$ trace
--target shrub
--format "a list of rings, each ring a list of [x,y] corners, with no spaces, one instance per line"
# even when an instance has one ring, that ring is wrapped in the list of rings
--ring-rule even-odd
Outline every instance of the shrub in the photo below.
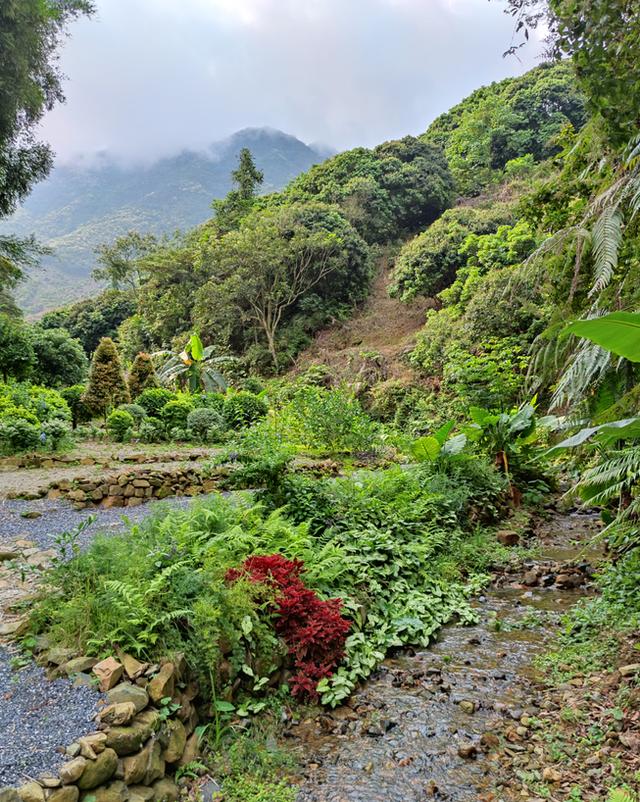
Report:
[[[223,413],[225,422],[230,428],[238,429],[248,426],[266,416],[268,409],[268,405],[266,401],[250,392],[246,391],[238,391],[240,392],[230,393],[225,397]]]
[[[140,441],[144,443],[158,443],[166,441],[165,428],[162,422],[158,417],[150,416],[143,419],[139,426],[138,433]]]
[[[22,451],[32,450],[36,448],[40,445],[40,437],[41,431],[39,426],[23,418],[14,416],[7,416],[0,419],[0,451],[6,454],[11,454]]]
[[[201,407],[193,410],[188,414],[186,423],[189,430],[193,432],[196,438],[204,442],[209,442],[216,439],[224,430],[224,422],[222,417],[216,410],[205,407]]]
[[[88,368],[88,361],[80,341],[71,337],[67,330],[63,328],[43,328],[36,324],[31,330],[31,338],[37,362],[34,372],[44,385],[57,388],[66,385],[70,385],[84,381],[86,377]]]
[[[203,393],[193,397],[195,408],[205,408],[213,410],[223,417],[225,397],[222,393],[214,392],[209,393]]]
[[[135,419],[130,413],[122,409],[118,409],[109,414],[106,424],[107,431],[110,437],[117,442],[124,442],[129,435],[135,424]]]
[[[135,358],[128,376],[128,386],[131,399],[136,399],[144,390],[157,387],[158,382],[152,360],[149,354],[141,352]]]
[[[155,418],[159,418],[163,407],[170,401],[176,398],[174,393],[164,388],[147,388],[135,399],[135,403],[144,408],[148,415]]]
[[[66,402],[60,393],[51,389],[26,383],[17,383],[9,385],[0,385],[0,415],[8,414],[7,410],[11,407],[20,408],[19,417],[29,417],[34,422],[38,421],[42,422],[56,418],[60,418],[64,420],[71,420],[71,412]]]
[[[118,409],[126,412],[130,414],[133,418],[136,426],[139,426],[143,419],[147,417],[147,413],[145,408],[138,404],[133,403],[121,405]]]
[[[253,582],[262,583],[275,591],[275,597],[271,605],[275,614],[275,630],[285,642],[294,661],[295,674],[291,677],[291,688],[293,695],[318,700],[316,686],[320,680],[331,676],[344,655],[346,637],[351,625],[349,621],[341,617],[342,599],[321,600],[316,593],[305,586],[300,577],[304,570],[304,564],[299,560],[289,560],[278,554],[262,556],[253,556],[245,560],[241,568],[228,570],[226,576],[229,581],[235,581],[246,576]]]
[[[63,388],[60,392],[61,397],[65,400],[71,412],[72,428],[76,429],[78,424],[91,421],[91,412],[87,407],[83,400],[82,400],[86,389],[85,385],[78,384]]]
[[[125,380],[119,356],[114,341],[107,337],[103,337],[100,342],[94,354],[91,365],[88,384],[83,400],[87,407],[97,414],[105,415],[109,409],[130,401],[129,392]]]
[[[64,441],[70,433],[70,428],[67,422],[59,418],[53,418],[43,423],[41,427],[41,440],[42,444],[47,446],[52,449],[57,449]]]
[[[168,431],[177,428],[183,430],[187,428],[187,420],[189,413],[193,410],[193,406],[191,402],[184,399],[176,399],[168,402],[161,410],[161,417]]]

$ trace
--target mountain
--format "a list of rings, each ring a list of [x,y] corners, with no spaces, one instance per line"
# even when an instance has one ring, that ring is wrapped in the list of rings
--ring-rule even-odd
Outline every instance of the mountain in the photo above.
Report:
[[[16,295],[24,311],[32,315],[89,295],[96,289],[90,275],[95,263],[94,248],[132,229],[162,234],[192,227],[211,217],[211,200],[225,196],[231,187],[230,173],[236,168],[238,152],[244,147],[250,148],[258,167],[264,171],[265,179],[262,189],[265,193],[280,189],[296,176],[329,155],[326,146],[304,144],[293,136],[269,128],[247,128],[211,145],[205,152],[185,151],[147,165],[122,166],[105,154],[89,166],[57,166],[47,180],[37,185],[22,207],[9,219],[0,223],[0,233],[11,233],[21,236],[35,235],[40,242],[53,249],[53,254],[42,259],[42,269],[35,269]]]

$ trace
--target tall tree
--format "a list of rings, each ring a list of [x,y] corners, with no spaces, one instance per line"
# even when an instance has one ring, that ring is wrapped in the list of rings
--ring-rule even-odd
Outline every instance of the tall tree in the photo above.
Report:
[[[264,174],[255,164],[251,151],[247,148],[242,148],[239,154],[238,168],[231,175],[234,187],[224,199],[214,201],[212,206],[216,214],[216,220],[219,230],[224,233],[238,228],[241,220],[250,212],[253,206],[259,189],[264,179]]]
[[[237,169],[232,172],[232,178],[236,186],[239,197],[244,200],[252,200],[256,195],[258,190],[264,179],[264,173],[257,168],[250,150],[246,147],[241,149],[239,156],[239,165]]]
[[[89,410],[96,414],[106,415],[112,408],[130,400],[129,392],[118,353],[114,341],[107,337],[103,337],[100,342],[94,354],[91,365],[88,385],[82,400]]]
[[[99,281],[107,281],[113,290],[137,289],[144,280],[146,273],[144,265],[144,257],[148,255],[158,247],[158,239],[152,234],[142,234],[136,231],[131,231],[117,238],[113,243],[99,245],[95,250],[97,261],[100,266],[92,271],[92,277]]]
[[[52,154],[48,145],[36,140],[36,128],[43,115],[57,103],[64,101],[57,52],[71,19],[94,12],[91,0],[3,0],[0,4],[0,218],[10,215],[36,182],[45,177],[51,168]],[[38,252],[32,240],[18,240],[13,237],[0,237],[0,302],[10,311],[9,293]]]

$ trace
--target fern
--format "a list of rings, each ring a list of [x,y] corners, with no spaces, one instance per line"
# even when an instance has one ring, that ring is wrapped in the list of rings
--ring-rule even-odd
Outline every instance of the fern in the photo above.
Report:
[[[609,793],[607,800],[607,802],[636,802],[636,798],[630,792],[623,789],[612,789]]]
[[[615,206],[610,206],[605,208],[597,219],[593,227],[592,236],[594,259],[594,279],[592,287],[589,293],[589,297],[599,294],[608,286],[618,265],[618,257],[623,235],[623,218]]]

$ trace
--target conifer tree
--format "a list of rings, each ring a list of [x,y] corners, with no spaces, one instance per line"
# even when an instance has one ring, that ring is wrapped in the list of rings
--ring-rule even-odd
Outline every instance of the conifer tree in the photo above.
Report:
[[[153,364],[149,353],[140,352],[135,358],[129,373],[128,382],[128,386],[131,399],[133,400],[141,394],[143,390],[159,386]]]
[[[97,347],[92,360],[87,388],[82,400],[89,409],[95,414],[105,415],[113,408],[120,404],[129,402],[130,398],[121,363],[115,344],[111,338],[103,337]]]

